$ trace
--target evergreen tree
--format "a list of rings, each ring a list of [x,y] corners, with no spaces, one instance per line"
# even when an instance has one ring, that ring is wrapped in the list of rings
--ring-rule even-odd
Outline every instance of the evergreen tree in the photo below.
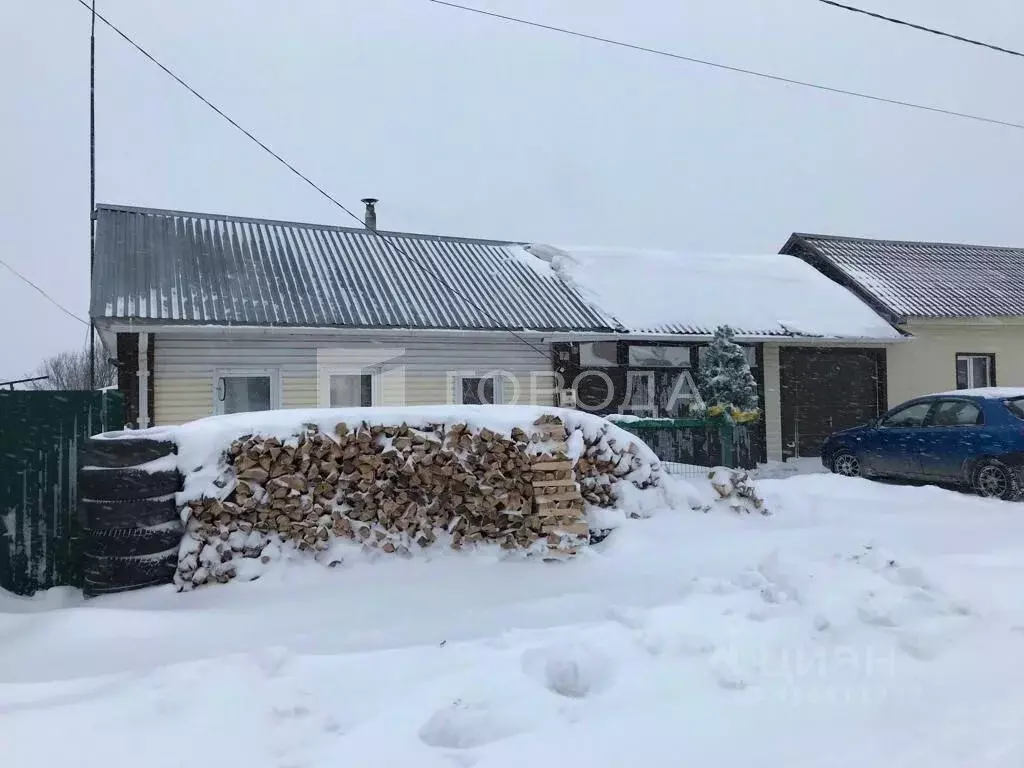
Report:
[[[722,326],[715,330],[713,339],[706,351],[698,372],[698,388],[708,407],[717,406],[747,412],[756,410],[758,406],[757,386],[749,365],[743,348],[734,341],[734,331],[727,326]]]

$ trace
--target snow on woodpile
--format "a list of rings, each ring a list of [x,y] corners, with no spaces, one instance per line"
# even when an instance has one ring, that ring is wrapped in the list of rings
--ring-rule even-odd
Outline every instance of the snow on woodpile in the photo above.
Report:
[[[711,334],[718,326],[730,326],[740,335],[790,335],[831,338],[897,339],[899,334],[857,297],[796,257],[777,254],[750,255],[700,254],[593,247],[556,248],[545,244],[524,247],[521,258],[536,260],[539,269],[548,268],[576,287],[594,306],[630,332]]]
[[[305,552],[328,565],[340,562],[347,552],[360,551],[405,555],[440,544],[459,550],[481,544],[497,545],[506,551],[561,558],[573,555],[591,539],[585,504],[607,509],[623,498],[638,516],[648,507],[633,497],[643,489],[658,489],[664,480],[659,460],[644,443],[605,420],[579,411],[512,406],[455,406],[439,408],[381,408],[267,412],[209,418],[180,427],[143,432],[146,436],[172,436],[179,443],[179,466],[185,476],[185,489],[179,498],[186,527],[176,579],[180,588],[258,576],[265,566],[295,552]]]

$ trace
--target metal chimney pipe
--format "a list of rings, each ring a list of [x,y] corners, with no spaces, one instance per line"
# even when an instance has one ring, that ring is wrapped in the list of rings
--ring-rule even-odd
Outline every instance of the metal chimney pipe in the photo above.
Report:
[[[377,226],[376,221],[376,215],[375,206],[378,201],[376,198],[363,198],[361,201],[365,206],[364,224],[366,229],[371,230],[376,230]]]

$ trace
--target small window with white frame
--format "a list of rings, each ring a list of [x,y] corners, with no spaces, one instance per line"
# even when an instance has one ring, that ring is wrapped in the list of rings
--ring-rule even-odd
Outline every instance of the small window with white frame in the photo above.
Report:
[[[280,408],[280,373],[278,369],[220,369],[215,372],[214,381],[214,414],[225,414],[273,410]]]
[[[376,391],[379,385],[377,371],[328,370],[321,371],[321,389],[320,402],[325,407],[335,408],[352,407],[371,407],[380,399]]]
[[[995,386],[995,355],[990,353],[957,353],[955,364],[956,386],[957,390],[982,388]]]
[[[493,375],[478,376],[472,375],[461,375],[455,379],[455,398],[457,403],[470,405],[491,404],[499,404],[502,400],[502,394],[501,381]]]

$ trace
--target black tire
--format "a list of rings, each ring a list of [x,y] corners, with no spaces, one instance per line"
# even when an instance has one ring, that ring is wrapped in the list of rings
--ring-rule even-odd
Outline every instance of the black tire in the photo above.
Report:
[[[847,477],[858,477],[862,476],[862,472],[860,462],[858,457],[850,451],[842,449],[833,454],[831,459],[829,468],[832,473]]]
[[[83,558],[84,567],[83,571],[84,579],[83,590],[86,596],[128,591],[156,585],[172,583],[178,557],[178,549],[176,548],[165,553],[144,557],[98,557],[87,555]]]
[[[181,488],[181,478],[176,470],[151,472],[132,469],[89,469],[83,468],[79,470],[79,498],[92,501],[123,501],[161,497],[176,493]]]
[[[1015,472],[1005,464],[992,458],[979,463],[972,474],[972,489],[980,496],[987,498],[995,498],[1005,500],[1014,500],[1020,496],[1020,485]]]
[[[174,498],[168,498],[163,500],[148,499],[128,501],[79,501],[79,512],[81,525],[85,529],[95,531],[103,531],[111,529],[151,527],[181,520]]]
[[[138,438],[108,439],[88,438],[79,453],[79,467],[94,466],[108,468],[120,468],[137,466],[176,453],[178,447],[172,442]]]
[[[180,545],[185,528],[180,523],[155,530],[137,528],[119,529],[110,529],[100,532],[95,531],[87,532],[83,540],[83,553],[95,557],[135,557],[153,555],[164,552]]]

